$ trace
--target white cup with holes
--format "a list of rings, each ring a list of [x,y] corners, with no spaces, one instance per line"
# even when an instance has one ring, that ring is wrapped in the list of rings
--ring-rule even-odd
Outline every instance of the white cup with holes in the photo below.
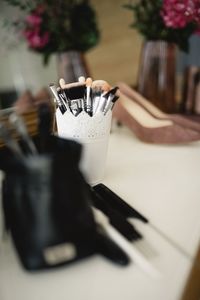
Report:
[[[63,115],[58,108],[56,111],[56,118],[58,134],[60,137],[74,140],[82,144],[83,147],[81,160],[80,163],[80,168],[89,184],[93,185],[97,184],[101,182],[104,176],[105,170],[108,145],[110,133],[112,113],[111,111],[108,111],[105,116],[101,111],[91,117],[85,112],[81,112],[76,118],[70,111],[66,111]]]

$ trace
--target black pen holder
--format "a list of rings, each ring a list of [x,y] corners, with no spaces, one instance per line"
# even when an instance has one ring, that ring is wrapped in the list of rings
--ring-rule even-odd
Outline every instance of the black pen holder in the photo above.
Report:
[[[79,170],[78,165],[81,153],[81,146],[74,141],[66,140],[50,135],[48,141],[46,141],[48,152],[39,154],[19,157],[12,154],[9,149],[3,148],[0,152],[0,167],[5,173],[5,177],[3,183],[3,208],[6,226],[10,231],[16,248],[21,261],[24,267],[29,270],[35,270],[54,267],[72,262],[88,256],[96,252],[95,239],[96,241],[96,225],[94,220],[90,203],[90,194],[86,183]],[[35,144],[39,150],[39,138],[35,137]]]

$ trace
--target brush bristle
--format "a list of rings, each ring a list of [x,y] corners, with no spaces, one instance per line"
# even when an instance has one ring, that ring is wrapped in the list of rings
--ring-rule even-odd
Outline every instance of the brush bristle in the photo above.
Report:
[[[65,92],[66,94],[68,99],[72,100],[76,99],[80,99],[84,98],[85,92],[85,87],[86,89],[85,85],[78,85],[80,86],[76,86],[66,89],[65,88]]]

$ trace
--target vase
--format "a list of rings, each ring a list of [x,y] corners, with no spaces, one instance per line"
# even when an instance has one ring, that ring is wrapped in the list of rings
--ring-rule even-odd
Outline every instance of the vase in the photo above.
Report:
[[[184,71],[183,82],[182,93],[182,97],[180,105],[180,112],[184,114],[191,114],[200,113],[200,100],[199,96],[200,76],[200,68],[197,66],[187,66]],[[199,97],[199,102],[198,100]]]
[[[65,51],[67,52],[63,52],[57,53],[57,64],[58,74],[59,78],[63,78],[64,79],[66,83],[76,82],[80,76],[88,77],[90,76],[86,60],[84,54],[80,52],[76,51]]]
[[[160,40],[156,41],[147,41],[143,44],[140,62],[138,80],[138,91],[143,95],[150,101],[162,110],[169,113],[175,112],[177,107],[175,95],[176,71],[176,46],[177,45]]]

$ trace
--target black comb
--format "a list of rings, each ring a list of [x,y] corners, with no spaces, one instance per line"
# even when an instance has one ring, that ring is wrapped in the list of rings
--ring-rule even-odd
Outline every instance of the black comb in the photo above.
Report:
[[[99,184],[95,186],[93,186],[93,188],[101,197],[111,205],[113,209],[115,209],[123,215],[124,217],[129,218],[135,218],[140,220],[145,223],[148,223],[148,219],[141,214],[136,210],[128,204],[116,194],[106,186],[103,184]]]
[[[114,209],[96,192],[91,187],[93,205],[97,208],[101,210],[104,214],[108,216],[110,224],[114,227],[124,236],[130,241],[135,241],[142,238],[142,235],[135,229],[133,225],[128,222],[124,216]]]

